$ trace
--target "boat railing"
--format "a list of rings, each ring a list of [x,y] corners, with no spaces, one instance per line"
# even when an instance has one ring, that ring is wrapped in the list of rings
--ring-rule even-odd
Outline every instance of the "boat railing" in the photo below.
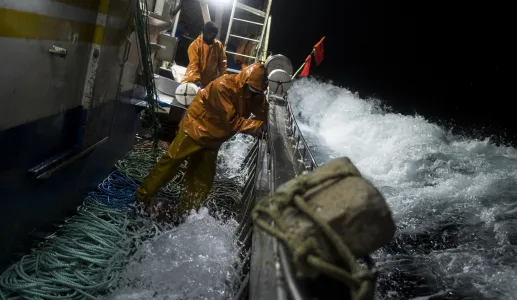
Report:
[[[294,151],[295,159],[304,164],[306,171],[311,171],[318,167],[318,165],[313,155],[307,142],[304,137],[294,116],[294,113],[290,104],[287,100],[285,100],[286,104],[287,112],[287,124],[288,126],[287,131],[290,136],[292,142],[292,146]]]
[[[252,150],[250,156],[257,164],[257,172],[253,174],[255,185],[253,205],[257,200],[272,194],[281,185],[304,172],[313,170],[319,166],[311,151],[309,145],[303,135],[291,106],[284,95],[269,95],[270,109],[269,113],[268,130],[264,138],[259,140],[257,147],[257,157]],[[258,228],[254,228],[252,237],[250,265],[249,288],[249,300],[281,299],[306,300],[311,298],[304,281],[296,277],[296,272],[290,260],[290,256],[284,246],[275,239]],[[244,299],[239,296],[234,299]],[[249,224],[247,221],[240,224]],[[246,215],[250,214],[246,210]]]
[[[251,219],[251,211],[255,203],[256,195],[254,192],[256,182],[259,153],[259,141],[257,138],[241,164],[241,168],[245,173],[245,182],[241,190],[241,195],[240,207],[238,211],[237,220],[239,224],[235,237],[239,247],[239,263],[234,266],[238,278],[234,284],[236,292],[233,299],[247,299],[249,291],[250,272],[250,261],[252,250],[251,244],[253,229],[253,225]]]
[[[285,117],[285,134],[284,139],[287,139],[289,147],[288,152],[292,158],[291,160],[296,177],[305,171],[311,171],[317,168],[318,164],[312,153],[295,117],[295,114],[290,103],[284,94],[283,101],[278,102],[276,108],[280,113],[285,109],[284,113]],[[307,300],[311,298],[304,281],[295,276],[295,270],[285,246],[280,243],[277,247],[278,262],[282,272],[283,287],[288,298],[295,300]],[[275,190],[282,181],[287,180],[286,178],[272,185]],[[281,118],[277,118],[276,122],[282,122]],[[276,160],[273,156],[268,159]],[[279,165],[278,161],[275,165]]]

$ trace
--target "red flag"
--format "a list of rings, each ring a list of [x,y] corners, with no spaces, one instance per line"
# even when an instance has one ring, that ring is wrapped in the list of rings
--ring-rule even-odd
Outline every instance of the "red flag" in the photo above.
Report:
[[[314,55],[316,63],[316,66],[319,66],[322,61],[324,57],[324,51],[323,42],[325,38],[324,36],[314,47]]]
[[[310,55],[306,58],[305,63],[305,65],[302,71],[299,76],[301,77],[305,77],[309,75],[310,66],[311,60],[311,55]]]

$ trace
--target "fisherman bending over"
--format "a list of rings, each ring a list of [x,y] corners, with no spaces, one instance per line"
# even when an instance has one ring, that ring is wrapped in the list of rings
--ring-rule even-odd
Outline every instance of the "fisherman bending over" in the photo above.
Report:
[[[216,169],[217,155],[219,147],[237,133],[244,133],[257,136],[264,132],[267,120],[268,104],[264,94],[267,87],[267,78],[263,64],[257,62],[244,69],[238,74],[219,77],[197,93],[180,124],[180,130],[171,144],[169,150],[157,163],[154,168],[141,184],[136,193],[136,200],[152,210],[159,204],[169,203],[162,198],[154,197],[156,191],[174,177],[183,161],[188,160],[187,169],[182,184],[182,188],[179,206],[176,212],[181,216],[190,210],[199,208],[206,199],[213,183]],[[251,112],[257,118],[253,120],[249,119]],[[177,209],[167,208],[172,211]]]

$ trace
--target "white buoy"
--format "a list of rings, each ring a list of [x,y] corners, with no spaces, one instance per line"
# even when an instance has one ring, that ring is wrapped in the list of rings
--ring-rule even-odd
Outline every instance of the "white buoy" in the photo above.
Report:
[[[190,83],[186,82],[187,83],[181,83],[177,88],[175,92],[175,97],[178,102],[183,105],[187,106],[191,104],[200,88],[196,85],[194,83]]]

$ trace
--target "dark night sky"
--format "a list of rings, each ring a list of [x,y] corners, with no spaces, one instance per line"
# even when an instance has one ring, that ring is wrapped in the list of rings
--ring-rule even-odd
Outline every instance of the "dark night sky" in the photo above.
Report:
[[[332,1],[326,0],[312,1],[274,0],[272,10],[273,20],[270,38],[270,50],[285,55],[291,59],[295,68],[299,67],[316,42],[325,35],[325,60],[320,66],[311,70],[311,74],[361,93],[365,96],[374,96],[383,100],[398,112],[408,114],[416,112],[434,121],[440,120],[455,123],[464,130],[470,131],[484,127],[483,135],[497,134],[505,129],[510,140],[517,143],[517,130],[512,126],[514,93],[513,86],[514,70],[510,67],[511,55],[516,53],[509,45],[516,41],[512,30],[514,23],[509,4],[500,4],[496,2],[450,1],[388,1],[362,0]]]

